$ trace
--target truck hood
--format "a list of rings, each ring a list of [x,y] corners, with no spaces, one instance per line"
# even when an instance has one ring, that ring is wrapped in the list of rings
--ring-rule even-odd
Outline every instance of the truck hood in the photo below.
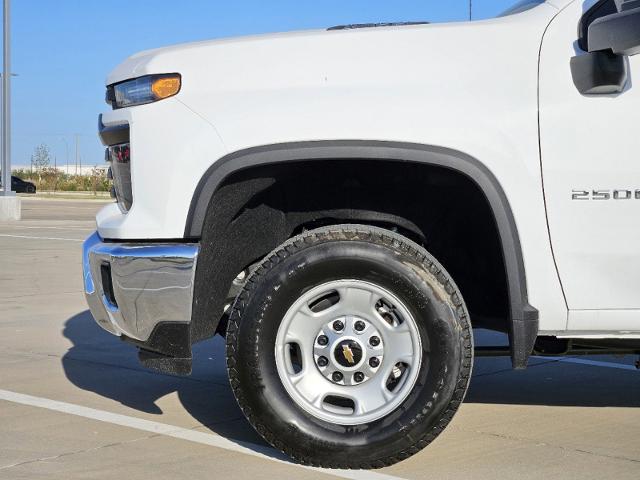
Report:
[[[150,74],[178,72],[184,75],[214,70],[230,76],[237,72],[237,65],[241,64],[241,70],[246,73],[248,65],[260,65],[262,72],[268,67],[281,67],[287,63],[294,71],[296,66],[302,67],[313,61],[316,67],[325,64],[327,59],[355,55],[352,61],[359,62],[363,57],[375,57],[379,53],[388,53],[395,48],[416,50],[416,37],[425,38],[420,43],[422,52],[445,49],[452,56],[460,54],[475,42],[484,40],[483,35],[494,29],[500,30],[506,25],[530,24],[528,20],[523,21],[523,14],[512,16],[481,21],[406,25],[393,25],[339,30],[329,29],[300,31],[220,39],[188,43],[140,52],[128,58],[108,75],[106,83],[111,84],[128,79]],[[542,15],[533,15],[534,20],[557,13],[558,5],[574,0],[549,0],[547,4],[533,10],[544,11]],[[514,40],[505,37],[505,42]]]
[[[325,30],[307,30],[301,31],[244,36],[185,43],[143,51],[132,55],[119,65],[107,76],[106,83],[108,85],[128,79],[150,74],[179,71],[176,64],[183,64],[186,58],[205,60],[207,52],[223,49],[230,46],[257,45],[276,42],[294,42],[299,39],[318,37],[332,33]]]
[[[483,21],[394,26],[337,30],[314,30],[242,37],[190,43],[141,52],[127,59],[108,76],[106,83],[110,84],[149,74],[178,73],[183,76],[183,86],[178,99],[193,108],[207,97],[220,96],[228,98],[238,93],[250,94],[305,92],[308,100],[315,98],[320,90],[335,89],[345,95],[373,88],[386,91],[388,95],[411,84],[427,84],[430,78],[440,78],[448,84],[470,82],[459,88],[473,88],[472,79],[480,75],[493,75],[522,56],[536,63],[543,31],[559,10],[551,3],[547,3],[527,12]]]

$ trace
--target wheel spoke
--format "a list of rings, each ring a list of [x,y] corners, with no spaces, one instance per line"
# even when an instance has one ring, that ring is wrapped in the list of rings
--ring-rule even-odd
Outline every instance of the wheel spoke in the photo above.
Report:
[[[318,373],[314,366],[310,366],[295,376],[291,377],[292,384],[307,401],[317,407],[321,404],[323,398],[326,394],[328,383],[329,382]]]
[[[385,385],[379,381],[371,381],[359,387],[356,394],[354,400],[356,403],[355,413],[359,415],[367,414],[384,406],[393,398],[394,394],[386,389]]]
[[[374,294],[366,289],[354,287],[342,287],[337,289],[340,296],[340,300],[339,304],[341,312],[348,315],[359,315],[368,318],[374,313]]]
[[[286,341],[298,343],[300,345],[313,343],[319,329],[322,325],[323,317],[316,315],[306,306],[297,311],[290,323],[286,333]]]
[[[385,359],[394,365],[400,362],[412,365],[415,349],[410,329],[404,323],[399,326],[394,328],[390,328],[385,337]]]

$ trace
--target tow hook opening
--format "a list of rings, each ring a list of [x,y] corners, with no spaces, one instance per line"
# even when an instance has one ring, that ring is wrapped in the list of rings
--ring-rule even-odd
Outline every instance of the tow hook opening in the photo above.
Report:
[[[109,303],[113,306],[117,308],[117,303],[115,298],[112,279],[111,266],[108,262],[103,262],[100,267],[103,290],[105,297]]]

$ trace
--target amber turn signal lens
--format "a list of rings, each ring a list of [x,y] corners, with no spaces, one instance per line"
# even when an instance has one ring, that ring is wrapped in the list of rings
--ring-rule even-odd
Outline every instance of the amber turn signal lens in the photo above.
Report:
[[[157,100],[166,98],[175,95],[180,91],[181,85],[181,79],[179,75],[173,76],[164,76],[160,78],[153,80],[151,87],[151,89]]]
[[[176,73],[167,74],[147,75],[124,81],[108,86],[107,99],[114,109],[123,108],[151,103],[176,95],[181,90],[181,75]]]

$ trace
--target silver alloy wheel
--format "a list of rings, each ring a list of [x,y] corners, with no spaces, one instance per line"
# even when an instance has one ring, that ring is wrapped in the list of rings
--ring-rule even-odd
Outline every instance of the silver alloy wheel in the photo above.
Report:
[[[315,287],[298,298],[286,313],[277,333],[275,349],[276,365],[279,376],[288,393],[297,405],[315,417],[329,422],[346,425],[354,425],[372,422],[393,412],[407,397],[415,384],[422,360],[422,345],[415,320],[405,305],[393,294],[380,286],[360,280],[337,280]]]

